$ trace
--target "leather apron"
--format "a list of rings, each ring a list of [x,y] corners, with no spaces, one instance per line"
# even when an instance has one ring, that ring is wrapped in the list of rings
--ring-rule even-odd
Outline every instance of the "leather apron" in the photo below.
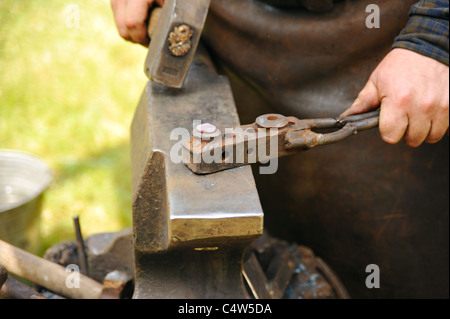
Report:
[[[311,247],[316,254],[328,262],[341,279],[353,298],[389,298],[448,297],[449,251],[449,201],[449,148],[447,135],[440,143],[411,148],[403,144],[389,145],[382,142],[377,129],[361,133],[338,144],[320,147],[279,160],[277,173],[270,175],[260,175],[256,165],[254,172],[265,215],[266,230],[273,235]],[[415,1],[375,1],[380,10],[380,28],[366,28],[366,19],[370,13],[365,9],[373,0],[324,1],[327,12],[315,12],[298,7],[280,8],[255,0],[213,0],[204,31],[204,39],[221,69],[230,79],[242,124],[252,123],[258,115],[265,113],[277,113],[305,118],[336,116],[350,106],[376,66],[389,51],[395,37],[406,24],[410,7]],[[365,267],[375,263],[380,269],[380,288],[368,289],[365,282],[368,275]]]

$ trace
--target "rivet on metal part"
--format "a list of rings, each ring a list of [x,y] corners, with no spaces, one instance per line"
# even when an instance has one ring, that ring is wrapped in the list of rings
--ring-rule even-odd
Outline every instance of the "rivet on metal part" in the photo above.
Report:
[[[203,123],[196,126],[194,132],[193,131],[194,138],[200,138],[200,139],[205,141],[210,140],[220,135],[221,135],[221,133],[214,124],[208,123]]]
[[[201,133],[205,133],[209,134],[214,133],[217,129],[218,128],[214,125],[209,123],[203,123],[198,125],[197,124],[196,130]]]
[[[289,120],[284,116],[279,114],[266,114],[259,116],[256,120],[256,124],[261,127],[266,128],[281,128],[289,124]]]

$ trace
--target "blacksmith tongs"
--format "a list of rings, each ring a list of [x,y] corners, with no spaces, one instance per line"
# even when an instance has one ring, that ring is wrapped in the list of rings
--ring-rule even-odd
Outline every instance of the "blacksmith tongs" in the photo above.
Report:
[[[299,119],[291,116],[286,117],[279,114],[266,114],[259,116],[253,124],[244,125],[234,128],[220,128],[214,124],[204,123],[194,126],[193,135],[183,146],[183,162],[194,172],[200,174],[206,174],[253,163],[266,163],[270,160],[310,149],[316,146],[331,144],[341,141],[361,131],[377,127],[379,120],[379,110],[372,112],[340,118]],[[332,130],[332,132],[323,132]]]

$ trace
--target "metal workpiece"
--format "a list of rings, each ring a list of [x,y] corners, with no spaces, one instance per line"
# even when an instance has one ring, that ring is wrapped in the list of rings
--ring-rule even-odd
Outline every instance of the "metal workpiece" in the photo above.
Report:
[[[178,0],[166,0],[160,14],[155,26],[155,30],[152,35],[148,53],[146,59],[144,69],[145,73],[150,80],[174,88],[181,88],[183,84],[192,61],[201,35],[208,11],[210,0],[194,0],[190,1]]]
[[[131,128],[132,194],[133,228],[136,279],[134,298],[245,298],[246,294],[241,276],[243,251],[250,243],[263,233],[263,213],[250,167],[243,167],[205,176],[195,174],[187,168],[181,160],[183,132],[189,137],[193,129],[202,123],[212,123],[219,130],[240,125],[227,77],[218,75],[205,51],[200,49],[192,65],[184,86],[180,91],[148,81],[135,113]],[[212,133],[208,125],[199,130]]]
[[[199,138],[199,133],[194,129],[192,138],[183,144],[183,151],[184,161],[191,170],[198,174],[207,174],[254,163],[266,163],[273,159],[289,155],[321,145],[326,145],[340,142],[357,133],[378,126],[379,118],[379,110],[373,112],[341,118],[298,119],[292,116],[286,117],[279,114],[265,114],[258,117],[253,124],[244,125],[229,129],[222,133],[215,131],[215,137],[209,139]],[[314,132],[323,129],[334,129],[333,132],[326,133]]]

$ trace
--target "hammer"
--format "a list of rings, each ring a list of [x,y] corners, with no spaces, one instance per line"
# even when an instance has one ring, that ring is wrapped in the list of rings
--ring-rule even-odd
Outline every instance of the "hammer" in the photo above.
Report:
[[[173,88],[180,88],[182,87],[197,48],[209,8],[210,0],[166,0],[162,9],[160,8],[154,8],[151,13],[148,25],[148,30],[150,41],[149,48],[144,67],[145,74],[152,81]]]

